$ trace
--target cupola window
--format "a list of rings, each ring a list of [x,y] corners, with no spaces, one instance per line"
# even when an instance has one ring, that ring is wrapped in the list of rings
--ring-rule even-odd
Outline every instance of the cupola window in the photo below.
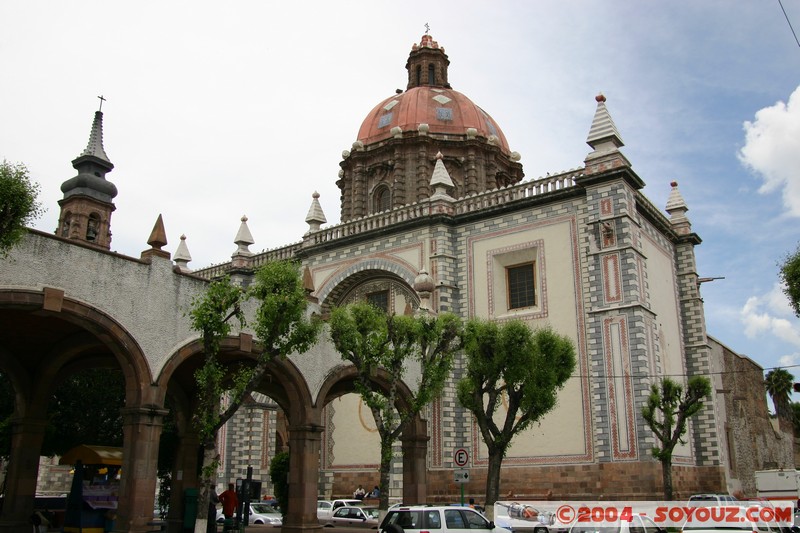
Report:
[[[378,188],[374,195],[374,212],[380,212],[389,210],[391,207],[391,193],[387,186]]]
[[[434,85],[435,83],[435,72],[434,65],[429,63],[428,68],[428,84],[430,85]]]

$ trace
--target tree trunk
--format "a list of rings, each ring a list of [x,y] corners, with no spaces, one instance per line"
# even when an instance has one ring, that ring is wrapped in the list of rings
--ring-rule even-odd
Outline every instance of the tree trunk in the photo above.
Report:
[[[215,464],[217,455],[215,442],[217,442],[215,437],[210,446],[207,442],[203,448],[203,461],[200,474],[200,484],[198,492],[197,511],[194,533],[207,533],[208,529],[208,513],[210,501],[210,489],[215,483],[215,474],[213,466]],[[215,515],[214,520],[217,520]]]
[[[665,458],[661,460],[662,470],[662,475],[664,495],[665,500],[669,501],[673,500],[672,474],[671,469],[671,458]]]
[[[488,511],[499,498],[500,475],[502,462],[505,451],[501,449],[489,450],[486,489],[486,495],[484,504],[484,508]]]
[[[392,451],[392,441],[385,442],[381,438],[380,463],[380,478],[379,487],[380,491],[379,504],[379,510],[388,510],[390,478],[391,466],[393,456]]]

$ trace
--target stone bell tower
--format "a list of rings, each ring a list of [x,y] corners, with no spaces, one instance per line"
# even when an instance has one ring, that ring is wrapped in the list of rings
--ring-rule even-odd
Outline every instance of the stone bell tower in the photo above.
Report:
[[[103,148],[102,111],[98,110],[95,115],[87,148],[71,164],[78,171],[78,175],[64,182],[61,187],[64,197],[59,203],[61,209],[56,234],[62,237],[82,241],[106,249],[110,249],[111,239],[110,223],[111,213],[116,209],[112,201],[117,194],[116,186],[104,177],[114,168]]]

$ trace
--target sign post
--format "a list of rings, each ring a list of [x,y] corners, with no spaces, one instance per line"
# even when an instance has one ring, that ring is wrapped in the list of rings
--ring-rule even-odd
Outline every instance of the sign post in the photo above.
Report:
[[[460,485],[461,505],[464,506],[464,484],[469,481],[469,471],[461,469],[462,470],[455,470],[454,475],[454,481]],[[468,464],[469,460],[469,453],[466,448],[458,448],[454,450],[453,461],[456,466],[462,468]]]

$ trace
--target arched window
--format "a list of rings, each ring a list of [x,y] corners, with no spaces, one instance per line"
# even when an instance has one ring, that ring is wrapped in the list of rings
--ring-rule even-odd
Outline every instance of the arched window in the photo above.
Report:
[[[435,70],[433,64],[429,64],[428,69],[428,84],[430,85],[434,85],[435,83],[435,78],[434,74]]]
[[[421,84],[421,65],[417,65],[416,70],[416,86],[420,86]]]
[[[389,189],[385,186],[377,189],[374,195],[374,212],[380,212],[388,210],[391,208],[391,194]]]
[[[93,242],[97,240],[100,224],[100,219],[98,214],[92,212],[89,216],[87,223],[86,236],[86,241]]]

